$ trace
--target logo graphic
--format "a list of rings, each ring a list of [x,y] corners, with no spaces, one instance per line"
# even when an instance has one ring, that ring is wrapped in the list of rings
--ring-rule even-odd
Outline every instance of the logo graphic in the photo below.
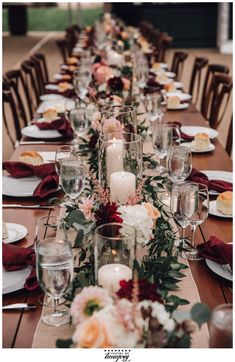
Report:
[[[131,361],[130,356],[131,349],[122,349],[106,350],[108,349],[104,350],[104,359],[109,360],[113,362],[129,362]]]

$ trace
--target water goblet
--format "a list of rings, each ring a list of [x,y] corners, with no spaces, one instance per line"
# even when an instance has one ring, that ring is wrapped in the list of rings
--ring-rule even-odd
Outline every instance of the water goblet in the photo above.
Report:
[[[198,188],[198,184],[190,182],[182,182],[180,183],[173,184],[172,188],[171,197],[171,201],[170,205],[171,211],[176,222],[181,226],[182,230],[182,234],[180,246],[182,250],[187,249],[189,244],[190,246],[190,241],[185,238],[185,231],[186,227],[190,225],[191,218],[192,218],[198,208],[198,195],[199,191]],[[181,253],[182,257],[187,258],[187,254]]]
[[[170,152],[168,160],[168,172],[170,177],[173,182],[180,182],[185,180],[189,175],[192,169],[192,155],[190,150],[188,147],[180,146],[173,146]]]
[[[161,175],[162,173],[166,172],[166,168],[162,166],[162,161],[168,154],[171,148],[172,144],[172,138],[173,136],[172,127],[161,123],[159,124],[157,121],[153,122],[152,142],[153,148],[156,154],[159,158],[160,159],[160,163],[157,169],[157,170]]]
[[[76,204],[75,200],[79,197],[83,190],[85,183],[85,174],[86,170],[85,168],[85,164],[84,159],[72,157],[74,158],[65,159],[61,161],[61,182],[62,188],[66,195],[68,195],[71,201],[74,206]]]
[[[74,144],[76,148],[79,148],[79,138],[83,136],[87,131],[89,127],[89,124],[88,119],[86,113],[86,109],[84,108],[75,108],[70,111],[69,118],[75,135]]]

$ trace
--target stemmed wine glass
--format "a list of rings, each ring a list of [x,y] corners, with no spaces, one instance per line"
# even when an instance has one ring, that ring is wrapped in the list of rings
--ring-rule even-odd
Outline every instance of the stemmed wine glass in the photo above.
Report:
[[[187,249],[190,243],[185,237],[185,231],[186,227],[190,225],[191,220],[198,208],[198,204],[199,192],[198,184],[190,182],[183,182],[179,183],[173,184],[172,188],[171,199],[171,210],[173,214],[174,219],[179,223],[182,229],[182,233],[181,244],[182,250]],[[182,253],[181,255],[185,258],[187,258],[187,254]]]
[[[153,124],[152,142],[153,148],[160,160],[160,164],[157,169],[157,171],[161,174],[165,172],[166,171],[165,167],[162,166],[162,160],[167,156],[172,145],[173,134],[172,127],[165,124],[160,123],[160,125],[156,120]]]
[[[190,219],[190,225],[192,229],[192,240],[191,244],[188,249],[188,251],[184,250],[186,251],[183,252],[186,258],[190,260],[198,260],[202,259],[199,256],[198,251],[195,244],[195,234],[197,226],[201,224],[207,219],[209,211],[209,195],[208,188],[206,185],[198,183],[198,202],[196,211]]]
[[[70,159],[65,159],[61,161],[61,182],[63,190],[69,197],[70,198],[73,205],[75,205],[75,201],[79,196],[82,192],[85,184],[85,163],[83,159],[79,158],[68,158]]]
[[[168,172],[170,177],[173,182],[181,182],[185,180],[189,175],[192,169],[192,155],[190,150],[188,147],[180,146],[173,146],[170,152],[170,154],[168,160]]]
[[[74,143],[76,148],[79,148],[79,137],[82,137],[87,131],[89,127],[89,122],[88,118],[86,114],[86,109],[84,108],[75,108],[70,111],[69,117],[75,136]]]
[[[69,310],[63,305],[59,305],[59,301],[64,295],[72,280],[73,272],[73,258],[71,244],[66,239],[63,222],[57,218],[51,219],[51,217],[45,217],[40,219],[38,226],[37,237],[35,245],[36,259],[36,269],[38,282],[48,298],[48,301],[42,315],[42,321],[46,324],[52,326],[60,326],[69,323],[70,319]]]
[[[157,120],[155,119],[160,119],[161,115],[161,102],[162,98],[160,94],[147,94],[145,98],[145,108],[150,122]]]

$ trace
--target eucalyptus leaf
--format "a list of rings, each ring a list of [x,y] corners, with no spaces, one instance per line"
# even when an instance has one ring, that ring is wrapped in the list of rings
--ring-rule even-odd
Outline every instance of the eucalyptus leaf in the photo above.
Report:
[[[191,315],[191,319],[195,321],[199,326],[199,328],[200,328],[202,324],[210,320],[211,315],[211,311],[209,309],[205,304],[201,303],[196,303],[192,308],[190,313]]]
[[[81,228],[78,232],[74,243],[74,247],[78,248],[79,247],[80,247],[83,241],[84,236],[84,232]]]

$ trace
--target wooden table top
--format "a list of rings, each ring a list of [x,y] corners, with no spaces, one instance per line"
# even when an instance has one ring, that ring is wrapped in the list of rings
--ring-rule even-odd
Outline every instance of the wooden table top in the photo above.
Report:
[[[29,311],[3,311],[2,322],[3,320],[3,342],[2,344],[4,348],[31,348],[34,332],[41,314],[41,307],[38,301],[38,297],[43,293],[39,289],[29,293],[24,290],[17,291],[3,296],[3,305],[19,302],[25,302],[37,304],[37,309]],[[212,309],[219,304],[232,302],[232,283],[227,281],[213,273],[206,265],[204,261],[194,261],[189,264],[200,295],[201,301],[206,304]],[[22,224],[26,226],[28,230],[27,237],[16,244],[26,247],[32,246],[34,241],[35,229],[38,217],[46,216],[49,212],[53,215],[59,215],[59,207],[52,210],[12,209],[3,209],[3,218],[5,222],[14,222]],[[193,153],[193,167],[202,170],[217,170],[232,171],[232,161],[220,143],[217,139],[212,141],[216,147],[214,151],[207,153],[197,154]],[[196,243],[206,242],[211,235],[215,235],[226,242],[232,242],[232,220],[219,218],[209,215],[207,220],[198,228],[196,235]],[[201,114],[196,110],[194,106],[190,106],[188,110],[180,111],[168,111],[164,116],[164,121],[169,122],[176,121],[180,122],[184,125],[208,126]],[[19,146],[12,155],[11,160],[17,160],[22,151],[26,150],[47,151],[55,151],[59,144],[40,144],[38,145],[29,145]],[[33,204],[33,200],[23,199],[18,198],[4,197],[2,203],[10,203]],[[60,144],[64,144],[62,140]]]

